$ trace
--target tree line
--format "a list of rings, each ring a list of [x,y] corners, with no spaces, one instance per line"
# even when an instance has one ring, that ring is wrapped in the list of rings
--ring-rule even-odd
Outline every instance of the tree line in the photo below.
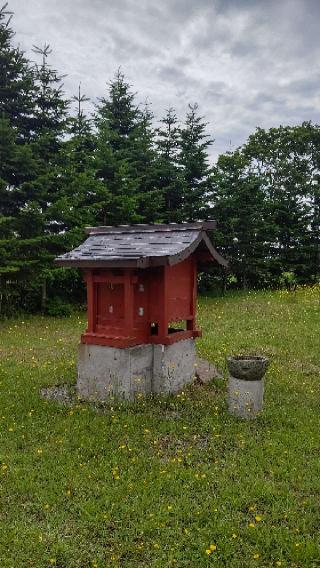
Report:
[[[6,4],[0,11],[0,314],[9,314],[19,310],[57,310],[66,293],[70,301],[79,302],[83,300],[83,287],[78,272],[54,267],[53,258],[83,242],[85,226],[135,223],[178,222],[215,217],[219,222],[213,238],[220,251],[230,260],[231,272],[228,279],[240,286],[274,286],[289,273],[302,282],[314,282],[319,276],[320,248],[319,230],[320,206],[320,127],[309,122],[296,126],[284,126],[268,130],[258,129],[241,148],[220,156],[214,165],[210,164],[209,152],[214,140],[207,132],[207,125],[196,104],[189,105],[184,121],[180,123],[173,107],[167,110],[157,126],[149,104],[140,104],[122,72],[118,70],[89,115],[83,110],[88,100],[80,85],[75,96],[68,100],[63,90],[63,78],[50,64],[51,46],[33,47],[35,64],[15,44],[10,13]],[[226,283],[226,275],[213,273],[206,283],[212,285],[216,280]]]

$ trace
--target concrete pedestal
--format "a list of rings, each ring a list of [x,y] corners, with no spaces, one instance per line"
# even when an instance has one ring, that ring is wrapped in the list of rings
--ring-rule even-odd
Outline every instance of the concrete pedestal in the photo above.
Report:
[[[83,344],[79,344],[77,392],[81,399],[102,401],[111,398],[120,398],[132,400],[140,393],[144,394],[155,393],[170,393],[175,392],[193,379],[195,372],[195,343],[194,338],[180,341],[168,346],[147,344],[122,349],[105,346]]]
[[[254,418],[261,410],[263,405],[264,383],[264,379],[256,380],[246,380],[240,379],[230,376],[228,386],[228,409],[230,413],[246,419]]]

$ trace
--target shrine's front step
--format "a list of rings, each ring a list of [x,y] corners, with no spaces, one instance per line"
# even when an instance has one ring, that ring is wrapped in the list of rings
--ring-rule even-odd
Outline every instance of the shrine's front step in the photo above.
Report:
[[[191,382],[195,376],[196,362],[195,343],[194,339],[186,339],[170,345],[148,344],[125,348],[118,348],[98,345],[84,344],[79,344],[77,392],[80,398],[87,400],[107,400],[111,398],[119,398],[132,400],[140,394],[161,393],[172,393],[178,391],[186,384]]]

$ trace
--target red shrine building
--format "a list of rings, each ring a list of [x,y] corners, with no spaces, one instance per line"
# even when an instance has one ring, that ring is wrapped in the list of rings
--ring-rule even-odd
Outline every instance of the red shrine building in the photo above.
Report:
[[[193,340],[201,334],[196,324],[197,282],[198,267],[204,268],[212,263],[217,263],[226,267],[227,263],[219,254],[212,244],[207,232],[216,226],[215,221],[195,222],[196,223],[141,225],[87,228],[88,238],[82,245],[56,259],[57,265],[80,268],[83,272],[87,287],[87,301],[88,321],[87,328],[81,337],[81,344],[123,350],[138,346],[154,345],[169,346],[185,340]],[[103,358],[107,360],[111,350],[97,351],[100,361],[102,352]]]

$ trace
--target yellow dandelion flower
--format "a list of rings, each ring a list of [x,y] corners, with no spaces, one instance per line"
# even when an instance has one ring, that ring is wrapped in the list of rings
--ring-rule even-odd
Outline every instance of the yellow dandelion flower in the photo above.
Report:
[[[249,522],[249,526],[248,524],[249,528],[255,528],[255,524],[251,522],[250,524]]]
[[[208,556],[212,554],[212,551],[210,549],[206,549],[205,552]]]
[[[218,547],[214,544],[211,544],[210,547],[210,549],[212,552],[216,550],[217,548]]]
[[[253,559],[258,560],[260,558],[260,554],[257,553],[253,555]]]
[[[256,522],[261,522],[262,521],[262,517],[258,515],[256,516],[255,517]]]

